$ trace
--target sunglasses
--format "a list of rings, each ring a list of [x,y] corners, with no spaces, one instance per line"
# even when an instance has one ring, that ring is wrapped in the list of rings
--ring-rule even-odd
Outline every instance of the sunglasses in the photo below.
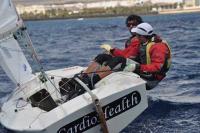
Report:
[[[138,25],[135,25],[132,21],[131,23],[127,23],[126,26],[129,27],[136,27]]]

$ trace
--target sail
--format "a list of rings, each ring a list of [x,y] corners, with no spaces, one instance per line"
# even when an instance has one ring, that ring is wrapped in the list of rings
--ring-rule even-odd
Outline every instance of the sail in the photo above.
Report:
[[[9,0],[0,0],[0,36],[2,39],[2,36],[6,36],[6,34],[8,34],[14,31],[19,27],[21,26],[21,22],[15,10],[15,8],[11,1]]]
[[[14,36],[11,36],[3,40],[0,40],[0,64],[8,76],[16,85],[18,84],[22,84],[28,81],[32,78],[32,70],[23,53],[21,48],[19,47],[18,42],[12,37]]]
[[[15,9],[15,8],[10,0],[0,0],[0,48],[0,64],[10,79],[17,85],[23,84],[31,79],[33,75],[32,70],[27,60],[26,60],[25,56],[20,47],[17,40],[15,39],[13,35],[21,26],[22,22],[19,18]]]

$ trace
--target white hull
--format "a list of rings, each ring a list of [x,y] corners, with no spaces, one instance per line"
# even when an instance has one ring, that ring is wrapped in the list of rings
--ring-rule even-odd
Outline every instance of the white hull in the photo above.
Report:
[[[58,101],[61,97],[59,93],[55,91],[55,89],[48,80],[45,85],[45,83],[41,83],[36,77],[29,82],[14,92],[12,97],[2,106],[2,111],[0,114],[0,121],[2,125],[9,129],[17,132],[38,133],[74,133],[79,132],[96,133],[101,132],[99,123],[96,114],[94,105],[90,96],[87,92],[71,100],[61,104],[57,103],[59,105],[50,111],[47,112],[37,107],[32,107],[30,103],[31,102],[27,102],[27,98],[44,88],[50,93],[54,101]],[[95,85],[95,89],[91,91],[100,99],[100,100],[107,122],[108,129],[110,133],[116,133],[120,131],[124,128],[130,123],[148,107],[146,93],[145,82],[135,74],[126,72],[118,72],[110,75],[105,78],[99,82]],[[75,74],[79,72],[84,69],[81,67],[72,67],[68,68],[50,71],[47,72],[48,75],[55,76],[51,80],[56,86],[58,89],[58,83],[61,79],[61,77],[71,77]],[[18,100],[19,98],[24,100]]]

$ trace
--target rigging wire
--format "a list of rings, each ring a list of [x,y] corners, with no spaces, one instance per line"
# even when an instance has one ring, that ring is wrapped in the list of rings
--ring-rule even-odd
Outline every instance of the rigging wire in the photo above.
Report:
[[[27,41],[27,43],[30,48],[32,52],[32,56],[33,55],[35,60],[40,68],[40,70],[42,77],[46,78],[53,86],[58,92],[59,90],[48,77],[44,70],[44,68],[41,63],[39,58],[32,44],[33,44],[29,35],[27,31],[27,29],[25,25],[17,11],[15,6],[13,6],[16,13],[18,17],[18,21],[20,22],[21,20],[22,25],[21,29],[24,33],[25,37]],[[10,0],[10,4],[12,3],[12,6],[13,4]]]

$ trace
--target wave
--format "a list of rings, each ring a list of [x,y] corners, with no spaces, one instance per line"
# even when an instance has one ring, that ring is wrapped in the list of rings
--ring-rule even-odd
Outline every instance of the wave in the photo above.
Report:
[[[151,97],[153,101],[157,101],[161,100],[159,101],[163,101],[173,104],[182,104],[180,105],[189,104],[200,104],[200,96],[189,96],[183,95],[185,96],[151,96]]]
[[[159,100],[164,101],[175,104],[196,104],[200,103],[200,90],[195,87],[192,89],[193,88],[188,89],[187,87],[187,89],[185,88],[181,90],[180,88],[179,90],[175,88],[169,88],[161,90],[157,91],[159,92],[153,91],[149,92],[148,96],[154,101],[158,101]],[[196,85],[195,83],[194,85]]]
[[[195,133],[200,131],[199,126],[199,112],[200,104],[175,104],[168,101],[158,99],[156,100],[149,97],[149,107],[135,120],[125,129],[120,133],[126,133],[139,132],[158,133],[163,132],[161,133],[177,132],[184,133],[193,132]]]

